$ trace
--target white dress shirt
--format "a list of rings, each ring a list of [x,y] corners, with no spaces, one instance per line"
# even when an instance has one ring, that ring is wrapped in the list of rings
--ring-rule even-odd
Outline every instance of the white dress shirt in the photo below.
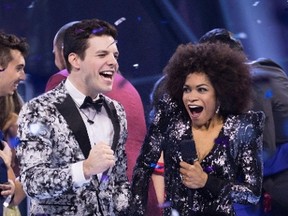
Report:
[[[68,92],[74,101],[84,122],[90,141],[91,147],[101,141],[108,144],[109,146],[113,146],[112,145],[114,134],[113,126],[111,120],[108,115],[104,107],[101,108],[101,112],[97,113],[96,109],[91,108],[81,109],[79,108],[83,103],[86,96],[77,89],[71,82],[68,77],[65,82],[65,86]],[[83,160],[72,165],[72,175],[73,181],[76,186],[80,186],[89,181],[85,179],[83,169]],[[99,180],[101,179],[102,173],[97,174]],[[93,124],[89,123],[88,120],[93,121]],[[94,100],[98,99],[99,95]]]

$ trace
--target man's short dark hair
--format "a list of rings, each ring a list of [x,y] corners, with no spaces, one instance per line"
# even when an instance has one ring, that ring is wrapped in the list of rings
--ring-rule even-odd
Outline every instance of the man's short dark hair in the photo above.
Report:
[[[15,35],[11,34],[7,34],[3,32],[0,32],[0,66],[6,68],[9,63],[9,62],[13,60],[12,56],[11,55],[11,50],[19,50],[24,57],[26,57],[28,53],[28,47],[29,49],[28,43],[27,43],[25,38],[20,38]]]
[[[107,35],[112,37],[116,40],[117,35],[117,31],[115,27],[109,23],[103,20],[95,19],[90,19],[86,20],[83,20],[73,25],[66,30],[64,36],[64,48],[63,52],[68,72],[69,71],[71,70],[71,65],[68,60],[68,57],[71,52],[75,53],[83,60],[85,57],[85,52],[88,47],[88,39],[92,37],[93,36],[98,36]]]

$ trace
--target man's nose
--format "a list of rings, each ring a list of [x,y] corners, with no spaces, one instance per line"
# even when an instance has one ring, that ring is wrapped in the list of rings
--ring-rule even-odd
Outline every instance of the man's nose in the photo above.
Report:
[[[108,64],[111,65],[117,65],[118,64],[118,60],[114,55],[110,55],[109,59],[108,60]]]
[[[25,80],[26,78],[26,74],[24,70],[24,69],[19,73],[21,73],[20,76],[20,80]]]

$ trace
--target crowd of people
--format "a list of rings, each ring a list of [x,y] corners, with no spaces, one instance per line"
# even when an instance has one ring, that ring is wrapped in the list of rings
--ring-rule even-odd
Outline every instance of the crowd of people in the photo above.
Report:
[[[17,91],[18,84],[25,80],[25,58],[28,53],[28,45],[25,39],[4,32],[0,32],[0,128],[1,132],[0,165],[0,215],[21,214],[17,206],[27,197],[29,201],[28,215],[110,215],[184,216],[249,215],[284,216],[288,205],[286,197],[288,174],[288,136],[285,129],[288,116],[288,102],[287,98],[288,78],[282,67],[270,59],[261,58],[254,61],[248,60],[241,42],[235,39],[232,33],[224,29],[213,29],[201,37],[198,43],[180,44],[163,70],[163,77],[156,83],[151,96],[151,109],[147,130],[142,100],[136,89],[119,71],[118,58],[120,53],[117,46],[117,28],[104,20],[86,19],[65,24],[56,34],[53,43],[55,62],[60,71],[50,77],[44,94],[24,102]]]

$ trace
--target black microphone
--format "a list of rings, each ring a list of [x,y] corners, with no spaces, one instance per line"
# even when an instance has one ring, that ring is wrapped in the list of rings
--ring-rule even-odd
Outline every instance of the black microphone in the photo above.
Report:
[[[182,159],[183,161],[192,165],[195,163],[193,162],[198,160],[198,159],[194,140],[190,139],[186,140],[182,140],[180,144],[180,150],[182,157]],[[194,191],[191,189],[187,188],[188,192],[188,196],[189,210],[189,215],[192,215],[192,209],[191,209],[193,205],[193,197]]]
[[[182,140],[180,144],[180,151],[182,156],[182,160],[187,163],[192,164],[194,163],[194,161],[198,160],[197,153],[196,154],[196,149],[194,140],[190,139],[188,140]]]

